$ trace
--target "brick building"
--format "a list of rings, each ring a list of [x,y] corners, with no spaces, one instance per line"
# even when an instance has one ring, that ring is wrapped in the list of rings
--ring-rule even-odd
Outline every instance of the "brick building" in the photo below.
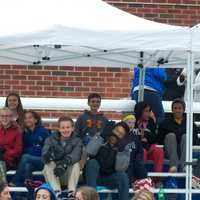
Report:
[[[98,92],[105,98],[111,98],[115,99],[128,97],[130,92],[130,86],[132,74],[129,69],[111,68],[107,68],[99,66],[98,68],[86,67],[50,66],[52,67],[42,66],[11,66],[7,65],[5,66],[0,66],[0,96],[6,96],[11,91],[17,91],[21,96],[36,97],[60,97],[85,98],[90,92]],[[105,0],[106,2],[126,11],[141,17],[159,22],[171,24],[192,26],[200,22],[200,0]],[[50,117],[57,117],[61,112],[43,112],[43,116]],[[69,113],[69,114],[76,118],[77,112]],[[115,114],[115,118],[120,116]]]

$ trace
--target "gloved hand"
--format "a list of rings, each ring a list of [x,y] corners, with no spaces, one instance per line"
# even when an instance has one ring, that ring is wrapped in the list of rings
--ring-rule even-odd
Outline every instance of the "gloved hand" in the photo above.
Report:
[[[63,176],[66,170],[62,164],[58,164],[58,166],[57,164],[54,170],[54,174],[58,177],[59,177]]]

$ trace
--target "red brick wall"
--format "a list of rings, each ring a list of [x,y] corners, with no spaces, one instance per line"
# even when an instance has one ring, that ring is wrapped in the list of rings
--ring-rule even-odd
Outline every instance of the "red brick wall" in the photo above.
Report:
[[[86,98],[89,93],[96,92],[102,95],[103,98],[121,98],[129,96],[130,88],[130,84],[131,74],[129,69],[115,68],[106,68],[100,67],[96,68],[86,67],[79,67],[57,66],[22,66],[0,65],[0,95],[5,96],[11,91],[17,91],[21,96],[38,97],[65,97]]]
[[[115,99],[127,97],[129,96],[131,79],[132,74],[129,69],[107,68],[94,68],[86,67],[82,68],[78,67],[59,67],[55,66],[51,67],[37,66],[0,66],[0,96],[6,96],[11,91],[17,91],[21,96],[58,97],[65,97],[86,98],[89,93],[93,92],[97,92],[101,94],[103,98],[113,98]],[[141,17],[160,22],[179,25],[188,25],[192,26],[200,22],[200,0],[104,0],[107,2],[119,8]],[[42,112],[42,115],[48,117],[55,117],[60,116],[60,112]],[[109,117],[119,118],[119,114],[108,113]],[[76,112],[70,112],[69,115],[76,117],[78,113]]]
[[[103,98],[107,98],[114,99],[128,97],[130,92],[130,86],[132,75],[129,69],[121,68],[108,68],[100,67],[96,68],[86,67],[53,66],[22,66],[0,65],[0,96],[6,96],[11,91],[17,92],[20,96],[37,97],[48,97],[83,98],[87,98],[88,94],[94,92],[98,92]],[[43,117],[54,118],[58,117],[62,114],[67,114],[75,119],[81,112],[73,112],[69,111],[65,112],[59,111],[40,111]],[[107,112],[106,115],[108,118],[112,118],[119,119],[121,115],[120,113],[115,113]]]
[[[200,0],[104,0],[107,2],[119,8],[136,15],[147,19],[152,20],[159,22],[178,25],[183,25],[192,26],[198,23],[200,23]]]

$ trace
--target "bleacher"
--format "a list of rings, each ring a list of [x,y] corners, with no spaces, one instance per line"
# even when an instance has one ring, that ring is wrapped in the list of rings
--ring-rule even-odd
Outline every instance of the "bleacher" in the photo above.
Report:
[[[21,98],[24,109],[42,110],[60,111],[82,111],[88,108],[87,99],[74,99],[52,98]],[[134,109],[135,102],[131,100],[127,99],[115,100],[109,99],[103,99],[101,105],[101,111],[118,112],[132,112]],[[178,179],[185,179],[186,175],[185,173],[169,173],[166,171],[162,173],[149,172],[148,175],[150,177],[161,177],[165,179],[169,177],[175,177]],[[176,189],[172,189],[168,188],[164,189],[165,193],[187,193],[185,188]],[[27,189],[24,187],[11,187],[11,192],[27,192]],[[167,113],[171,112],[171,102],[163,102],[165,112]],[[57,118],[42,118],[43,123],[55,123],[57,120]],[[194,103],[194,113],[200,113],[200,103]],[[103,193],[116,193],[116,190],[102,189],[98,192]],[[5,98],[0,96],[0,107],[4,106]],[[194,146],[193,149],[194,152],[200,152],[200,146]],[[34,176],[42,176],[42,172],[33,172]],[[15,171],[8,171],[7,174],[9,176],[13,176],[15,173]],[[200,190],[192,190],[193,193],[200,193]],[[147,164],[152,168],[152,163],[151,161]],[[159,189],[154,189],[154,193],[158,193]],[[166,160],[164,165],[168,165],[168,161]],[[133,193],[133,189],[130,189],[129,193]],[[200,122],[194,122],[198,125],[200,125]],[[114,119],[117,121],[120,119]]]

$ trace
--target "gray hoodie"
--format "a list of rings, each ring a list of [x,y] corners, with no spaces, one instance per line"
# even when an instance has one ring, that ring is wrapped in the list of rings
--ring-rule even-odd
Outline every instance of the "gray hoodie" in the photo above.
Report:
[[[68,157],[69,157],[71,161],[70,165],[72,165],[80,161],[82,152],[82,143],[80,139],[73,134],[70,138],[64,141],[63,142],[60,138],[60,133],[58,132],[54,133],[52,133],[52,135],[48,138],[46,140],[42,151],[42,155],[43,159],[46,155],[50,155],[52,161],[55,161],[66,160],[63,158]]]

